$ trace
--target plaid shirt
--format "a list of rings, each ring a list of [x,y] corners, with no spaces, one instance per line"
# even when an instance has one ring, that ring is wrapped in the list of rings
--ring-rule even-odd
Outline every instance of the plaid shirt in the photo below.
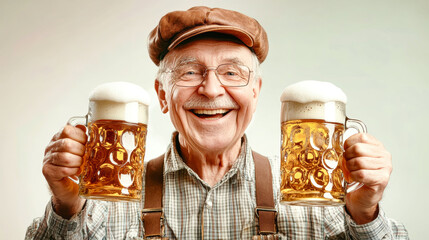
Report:
[[[164,189],[163,202],[165,218],[164,224],[166,237],[170,239],[250,239],[257,234],[258,223],[254,211],[256,205],[255,194],[255,182],[254,165],[250,148],[245,137],[243,143],[241,152],[236,162],[226,175],[213,188],[204,182],[196,173],[185,164],[175,148],[175,140],[178,134],[174,132],[172,140],[165,155],[164,166]],[[372,222],[362,225],[357,225],[345,211],[343,207],[312,207],[286,206],[279,203],[280,167],[278,158],[269,158],[272,167],[274,196],[278,212],[277,221],[278,230],[280,239],[408,239],[407,231],[403,225],[385,217],[384,212],[380,209],[378,217]],[[43,217],[35,219],[27,231],[26,239],[141,239],[144,232],[143,225],[140,218],[141,204],[124,202],[110,202],[87,200],[84,209],[69,220],[61,218],[53,211],[52,202],[48,204]]]

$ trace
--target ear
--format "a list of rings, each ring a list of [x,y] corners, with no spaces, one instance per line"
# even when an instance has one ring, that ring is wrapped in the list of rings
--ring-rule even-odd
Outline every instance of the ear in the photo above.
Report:
[[[166,94],[162,83],[157,79],[156,78],[154,85],[155,89],[157,93],[158,99],[160,104],[161,110],[164,114],[168,112],[168,106],[166,98]]]
[[[259,77],[258,80],[257,78],[253,84],[252,90],[253,92],[253,97],[255,101],[257,101],[262,85],[262,78]]]
[[[257,78],[253,84],[252,88],[253,96],[253,113],[254,111],[255,113],[258,100],[259,95],[262,85],[262,80],[263,79],[259,78],[258,79]]]

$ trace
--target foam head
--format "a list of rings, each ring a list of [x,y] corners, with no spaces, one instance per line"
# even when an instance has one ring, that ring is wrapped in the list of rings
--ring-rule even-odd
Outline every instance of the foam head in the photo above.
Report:
[[[138,102],[142,104],[149,105],[150,101],[149,95],[144,89],[137,85],[132,83],[126,82],[111,82],[109,83],[101,84],[94,89],[91,93],[89,99],[91,101],[96,101],[105,100],[109,101],[126,103],[131,102]]]
[[[324,120],[329,122],[344,123],[345,121],[345,107],[347,100],[345,93],[342,90],[331,83],[312,80],[305,81],[301,81],[286,87],[281,96],[282,108],[281,121],[305,119],[315,119]]]
[[[325,82],[312,80],[308,80],[295,83],[285,88],[281,96],[281,101],[292,101],[301,103],[316,102],[334,102],[332,101],[342,102],[346,105],[347,98],[344,92],[339,88],[333,84],[329,82]]]
[[[148,106],[150,102],[149,94],[141,87],[135,84],[127,82],[113,82],[107,83],[98,86],[90,93],[89,100],[90,100],[89,107],[89,113],[91,121],[102,120],[121,120],[129,122],[147,124],[148,118]]]

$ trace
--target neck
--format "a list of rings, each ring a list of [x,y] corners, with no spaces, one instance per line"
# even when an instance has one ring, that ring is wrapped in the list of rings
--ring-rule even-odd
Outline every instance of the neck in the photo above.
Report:
[[[177,145],[177,149],[186,164],[204,181],[210,186],[212,187],[218,183],[223,177],[231,168],[237,159],[240,153],[241,147],[241,138],[229,148],[217,151],[207,151],[207,149],[202,149],[192,146],[182,139],[181,139],[179,134],[179,140]]]

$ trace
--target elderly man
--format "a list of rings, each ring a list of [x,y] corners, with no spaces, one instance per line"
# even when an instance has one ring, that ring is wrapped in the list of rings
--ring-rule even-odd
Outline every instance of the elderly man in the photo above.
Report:
[[[351,137],[345,143],[346,154],[351,177],[366,185],[347,196],[346,207],[315,208],[283,206],[279,204],[279,159],[268,159],[252,151],[244,133],[255,110],[262,82],[258,69],[268,54],[268,43],[266,33],[256,20],[240,13],[228,10],[197,7],[188,10],[168,13],[151,33],[149,40],[149,51],[151,58],[159,68],[155,86],[162,112],[168,113],[176,130],[164,155],[150,162],[146,168],[146,188],[143,204],[95,201],[81,199],[77,193],[77,186],[66,177],[76,174],[82,162],[86,137],[83,127],[73,127],[68,125],[54,137],[46,149],[43,172],[53,194],[44,216],[34,221],[27,231],[27,239],[122,239],[164,237],[171,239],[341,239],[408,239],[406,229],[400,224],[386,217],[378,204],[389,179],[391,168],[390,155],[379,141],[367,134],[358,134]],[[257,208],[265,199],[272,208],[265,209]],[[150,211],[155,205],[163,208],[162,212]]]

